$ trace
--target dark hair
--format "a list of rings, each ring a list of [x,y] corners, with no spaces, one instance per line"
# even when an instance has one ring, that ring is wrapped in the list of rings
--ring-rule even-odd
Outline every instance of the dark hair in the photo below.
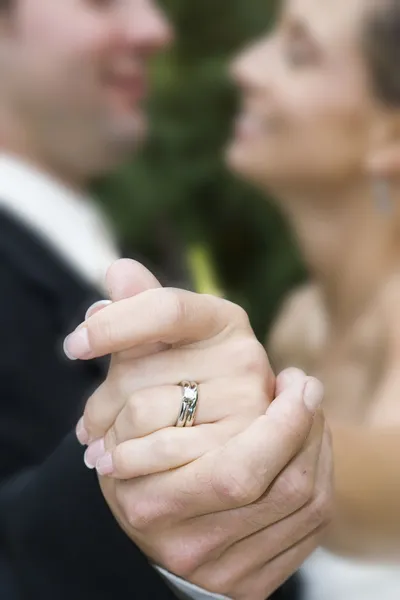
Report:
[[[368,14],[363,32],[363,45],[371,75],[374,88],[379,98],[386,104],[393,107],[400,106],[400,0],[377,0],[378,6]]]

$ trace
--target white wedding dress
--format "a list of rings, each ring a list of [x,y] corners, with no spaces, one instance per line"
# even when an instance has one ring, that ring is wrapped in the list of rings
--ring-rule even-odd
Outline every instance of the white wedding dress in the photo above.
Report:
[[[339,557],[323,549],[318,549],[304,564],[301,570],[305,590],[303,600],[400,600],[400,565],[387,566],[347,559]]]

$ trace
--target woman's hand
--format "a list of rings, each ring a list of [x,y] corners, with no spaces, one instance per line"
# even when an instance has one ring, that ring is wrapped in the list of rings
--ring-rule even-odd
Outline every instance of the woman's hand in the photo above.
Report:
[[[88,345],[79,357],[87,359],[114,350],[111,366],[106,380],[87,402],[83,419],[78,428],[81,441],[92,440],[86,453],[86,463],[92,467],[97,466],[100,473],[126,479],[179,467],[192,461],[227,441],[265,412],[274,395],[275,380],[264,349],[255,337],[246,314],[241,308],[225,300],[184,291],[158,288],[146,291],[134,297],[114,303],[91,315],[75,334],[80,344],[83,332]],[[198,383],[198,407],[193,428],[174,428],[182,403],[182,389],[179,384],[183,379]],[[70,338],[67,343],[69,352],[74,353],[74,339]]]

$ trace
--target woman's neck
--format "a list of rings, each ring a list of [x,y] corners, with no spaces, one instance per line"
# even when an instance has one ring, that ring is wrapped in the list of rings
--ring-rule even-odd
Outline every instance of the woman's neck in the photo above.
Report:
[[[287,194],[281,204],[287,216],[296,236],[306,264],[312,277],[317,281],[322,290],[331,321],[338,327],[342,328],[357,317],[373,298],[381,287],[400,266],[400,189],[391,189],[392,210],[386,214],[379,209],[371,189],[364,183],[344,187],[324,192]]]

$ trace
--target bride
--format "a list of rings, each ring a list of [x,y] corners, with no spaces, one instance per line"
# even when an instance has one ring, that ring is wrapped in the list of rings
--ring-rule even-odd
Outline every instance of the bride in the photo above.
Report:
[[[294,291],[286,301],[267,342],[276,371],[293,364],[322,379],[326,389],[325,409],[333,431],[336,468],[337,515],[325,544],[329,550],[320,550],[303,568],[307,600],[392,600],[400,598],[400,568],[388,564],[399,560],[400,549],[400,92],[400,0],[287,0],[272,31],[241,54],[231,69],[242,95],[242,113],[238,118],[235,136],[228,148],[228,165],[238,174],[273,195],[291,225],[310,275],[308,284]]]

